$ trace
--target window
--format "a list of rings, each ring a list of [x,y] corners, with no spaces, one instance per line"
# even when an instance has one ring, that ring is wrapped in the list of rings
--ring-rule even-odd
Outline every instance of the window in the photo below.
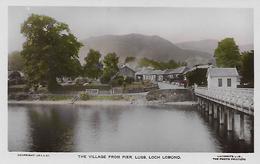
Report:
[[[218,79],[218,87],[222,87],[222,79]]]
[[[227,87],[231,87],[231,79],[229,77],[227,80]]]

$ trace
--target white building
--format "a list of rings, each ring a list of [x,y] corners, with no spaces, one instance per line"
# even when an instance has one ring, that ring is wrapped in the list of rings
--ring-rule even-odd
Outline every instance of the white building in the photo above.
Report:
[[[238,78],[239,76],[236,68],[208,68],[207,75],[208,89],[213,88],[237,88],[239,78],[238,80]]]
[[[163,81],[163,79],[164,71],[158,70],[145,69],[137,72],[136,73],[135,75],[137,80],[146,80],[154,82],[159,81]]]

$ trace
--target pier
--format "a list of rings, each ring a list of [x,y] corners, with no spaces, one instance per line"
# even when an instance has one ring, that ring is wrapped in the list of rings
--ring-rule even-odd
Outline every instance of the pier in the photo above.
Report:
[[[234,114],[236,113],[240,115],[239,123],[240,127],[240,131],[239,138],[240,140],[244,140],[245,136],[245,114],[251,117],[252,123],[252,127],[251,131],[253,132],[254,118],[254,92],[253,88],[227,88],[223,89],[217,88],[213,88],[195,87],[194,93],[195,93],[199,105],[199,109],[201,110],[214,119],[217,119],[219,124],[227,124],[227,131],[231,131],[234,130]]]

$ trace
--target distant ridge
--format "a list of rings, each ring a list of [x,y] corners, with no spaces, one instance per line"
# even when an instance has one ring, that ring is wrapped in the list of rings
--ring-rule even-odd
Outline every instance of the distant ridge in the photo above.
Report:
[[[207,40],[192,41],[177,43],[175,45],[181,48],[186,49],[191,49],[199,51],[203,51],[209,53],[213,56],[214,54],[214,52],[217,46],[219,41],[218,40],[210,39],[205,39]],[[244,45],[239,45],[240,52],[247,51],[254,49],[254,48],[253,44],[246,44]]]
[[[103,55],[110,52],[114,52],[119,55],[122,60],[128,56],[134,56],[137,58],[148,57],[146,58],[162,61],[167,61],[173,59],[176,61],[184,62],[188,62],[188,65],[205,64],[212,60],[212,54],[198,50],[188,49],[183,49],[169,41],[161,37],[155,35],[151,36],[139,34],[128,34],[126,35],[106,35],[95,37],[91,37],[82,41],[84,47],[80,51],[80,59],[82,62],[85,56],[86,56],[90,48],[100,51]]]

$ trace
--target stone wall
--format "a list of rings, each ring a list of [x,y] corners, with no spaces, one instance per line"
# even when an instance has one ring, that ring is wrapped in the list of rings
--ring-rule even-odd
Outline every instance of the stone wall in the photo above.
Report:
[[[167,102],[178,102],[189,101],[193,101],[195,96],[194,95],[193,91],[190,89],[162,89],[158,90],[154,90],[147,93],[146,99],[149,101],[159,100]]]

